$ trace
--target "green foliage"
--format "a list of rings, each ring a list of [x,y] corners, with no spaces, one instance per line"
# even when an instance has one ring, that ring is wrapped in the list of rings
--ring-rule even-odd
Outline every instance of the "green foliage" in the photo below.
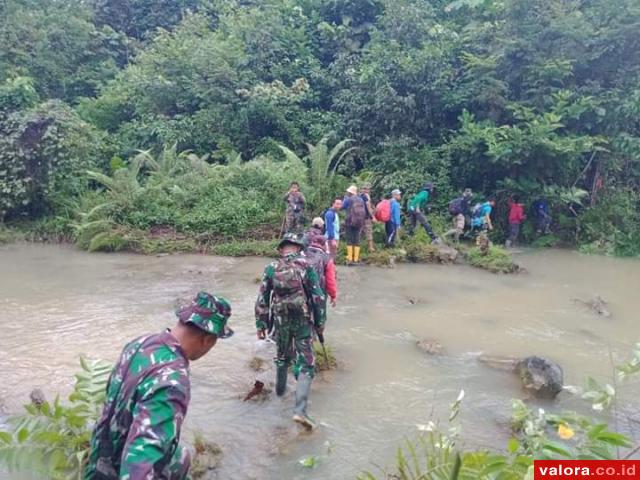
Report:
[[[482,268],[494,273],[513,273],[518,271],[518,266],[514,263],[511,255],[505,250],[499,247],[491,246],[485,255],[478,246],[471,249],[466,253],[466,257],[469,263],[475,267]]]
[[[97,419],[106,395],[106,385],[112,366],[107,363],[99,361],[88,361],[81,358],[81,372],[77,375],[73,391],[69,398],[69,405],[64,405],[57,397],[52,404],[46,401],[41,405],[32,404],[25,406],[26,414],[10,419],[11,431],[0,432],[0,463],[12,472],[28,471],[43,475],[54,480],[80,478],[82,470],[87,460],[92,427]]]
[[[278,241],[276,240],[251,240],[249,241],[236,241],[214,245],[208,252],[209,253],[217,255],[234,257],[253,256],[276,257]]]
[[[60,102],[51,101],[28,110],[21,110],[10,114],[4,119],[0,119],[0,219],[26,214],[36,217],[54,211],[59,204],[85,191],[89,185],[89,180],[85,172],[89,168],[99,165],[100,158],[106,148],[102,134],[78,118],[74,111]]]

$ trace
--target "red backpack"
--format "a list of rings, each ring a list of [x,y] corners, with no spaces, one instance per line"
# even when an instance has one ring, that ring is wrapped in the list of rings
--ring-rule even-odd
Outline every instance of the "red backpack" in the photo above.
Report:
[[[374,215],[377,221],[385,223],[391,219],[391,202],[389,199],[385,199],[381,201],[376,205]]]

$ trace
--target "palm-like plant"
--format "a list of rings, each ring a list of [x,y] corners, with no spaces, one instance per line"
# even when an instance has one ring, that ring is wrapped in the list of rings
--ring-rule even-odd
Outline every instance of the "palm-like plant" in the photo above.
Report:
[[[333,148],[329,149],[328,144],[330,137],[325,135],[316,145],[306,144],[309,153],[302,159],[294,152],[281,144],[280,147],[288,161],[294,164],[299,164],[304,165],[307,170],[308,180],[313,189],[307,199],[311,206],[318,208],[330,202],[331,197],[335,192],[337,186],[335,180],[337,169],[344,161],[348,156],[359,148],[351,145],[355,142],[351,139],[345,139],[337,143]]]

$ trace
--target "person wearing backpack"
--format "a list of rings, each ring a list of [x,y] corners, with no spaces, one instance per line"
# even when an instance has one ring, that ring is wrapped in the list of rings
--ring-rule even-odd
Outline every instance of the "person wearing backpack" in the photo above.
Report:
[[[300,191],[298,182],[291,182],[289,190],[284,197],[284,201],[286,205],[284,233],[301,233],[304,225],[304,209],[306,201],[304,196]]]
[[[342,209],[342,198],[334,198],[334,201],[331,207],[325,211],[324,215],[325,229],[325,235],[327,239],[327,245],[329,253],[335,261],[339,245],[340,233],[340,220],[338,212]]]
[[[408,208],[410,219],[408,231],[409,236],[413,236],[418,221],[421,224],[432,241],[431,244],[436,244],[440,241],[433,231],[429,223],[425,214],[426,208],[429,198],[432,193],[434,188],[433,183],[427,182],[419,193],[414,196],[408,203]]]
[[[544,197],[540,197],[533,202],[531,209],[532,209],[536,227],[536,234],[550,234],[550,226],[552,222],[552,218],[550,214],[550,210],[548,201]]]
[[[276,394],[281,397],[285,392],[289,367],[294,360],[293,372],[297,382],[293,420],[311,431],[315,426],[315,422],[307,415],[307,405],[312,381],[315,375],[315,360],[313,348],[313,340],[314,332],[321,336],[326,322],[326,297],[321,288],[318,277],[313,267],[301,253],[303,246],[302,240],[295,234],[285,234],[278,247],[280,258],[267,266],[263,274],[255,309],[257,335],[259,339],[265,339],[268,332],[273,329],[277,347],[276,366]]]
[[[357,186],[353,185],[347,189],[345,198],[342,205],[342,209],[346,211],[345,226],[346,230],[345,234],[347,243],[347,254],[346,259],[349,266],[359,264],[360,250],[360,240],[361,234],[366,218],[366,207],[362,198],[358,194]]]
[[[391,194],[391,198],[388,202],[389,210],[389,217],[385,224],[385,231],[386,235],[385,244],[388,247],[394,247],[398,232],[401,225],[401,207],[400,209],[401,191],[398,189],[394,189]]]
[[[334,260],[327,251],[325,237],[312,236],[308,238],[308,243],[306,244],[304,252],[307,259],[315,271],[319,279],[320,285],[322,289],[330,301],[332,306],[336,306],[338,293],[337,288],[336,269]]]
[[[491,215],[492,211],[496,204],[495,199],[491,199],[475,206],[472,212],[471,226],[473,231],[479,231],[493,230],[493,227],[491,219]]]
[[[470,207],[470,202],[472,195],[471,189],[467,188],[463,193],[463,195],[453,200],[449,203],[448,210],[451,216],[452,216],[453,228],[447,231],[443,236],[446,237],[453,235],[456,243],[459,242],[460,237],[464,232],[466,221],[466,217],[469,213]]]
[[[305,246],[305,251],[311,244],[322,245],[323,250],[326,250],[325,224],[322,217],[315,217],[312,221],[312,225],[305,233],[303,237],[303,242]]]

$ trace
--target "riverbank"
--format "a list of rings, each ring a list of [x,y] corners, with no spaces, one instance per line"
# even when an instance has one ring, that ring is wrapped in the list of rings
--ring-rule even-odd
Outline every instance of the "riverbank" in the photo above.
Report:
[[[0,245],[22,241],[37,243],[64,243],[75,244],[78,248],[92,252],[126,252],[147,255],[164,255],[180,253],[193,253],[234,257],[277,257],[278,234],[272,228],[264,227],[256,230],[256,238],[242,239],[217,238],[203,235],[191,236],[179,233],[168,227],[155,227],[148,231],[136,230],[119,227],[88,238],[78,235],[74,237],[71,233],[64,233],[47,230],[46,225],[26,223],[13,228],[0,228]],[[504,249],[493,245],[486,253],[469,243],[431,245],[430,239],[420,230],[414,237],[401,236],[395,248],[385,248],[377,234],[376,251],[371,252],[365,245],[362,249],[362,262],[367,265],[392,268],[397,264],[407,263],[446,264],[464,263],[496,273],[514,273],[520,270],[519,266],[514,262],[511,253]],[[346,244],[342,241],[335,263],[343,266],[346,262]]]

